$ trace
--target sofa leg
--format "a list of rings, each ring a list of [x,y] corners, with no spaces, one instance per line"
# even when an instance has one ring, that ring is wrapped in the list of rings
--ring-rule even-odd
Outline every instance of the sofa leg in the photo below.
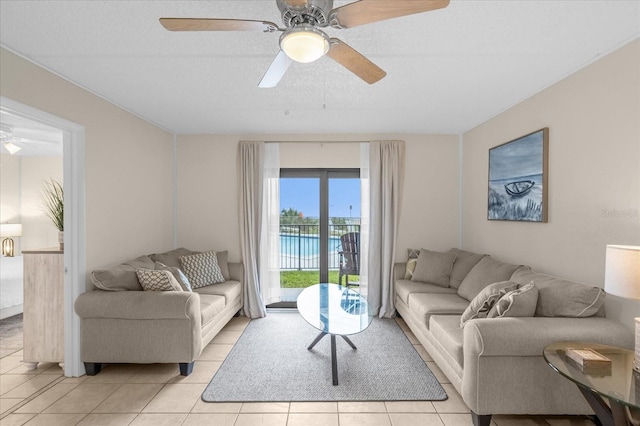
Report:
[[[179,363],[180,374],[183,376],[188,376],[192,373],[194,365],[193,361],[189,363]]]
[[[472,419],[474,426],[489,426],[491,422],[491,415],[479,415],[474,412],[471,412],[472,418]]]
[[[101,371],[102,365],[102,363],[90,363],[84,362],[86,373],[89,376],[93,376],[97,374]]]

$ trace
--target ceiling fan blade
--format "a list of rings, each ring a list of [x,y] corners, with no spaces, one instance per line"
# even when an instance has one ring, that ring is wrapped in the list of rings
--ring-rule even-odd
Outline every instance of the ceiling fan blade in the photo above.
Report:
[[[335,20],[338,26],[344,28],[349,28],[370,23],[403,16],[430,11],[446,7],[449,5],[450,0],[360,0],[335,9],[331,12],[332,20]]]
[[[262,79],[259,84],[259,88],[271,88],[276,86],[282,78],[293,61],[281,50],[276,57],[264,75]]]
[[[274,23],[268,21],[248,20],[224,19],[211,19],[189,18],[160,18],[160,22],[168,31],[251,31],[274,32],[280,28]]]
[[[340,40],[335,38],[331,38],[331,48],[327,55],[369,84],[375,83],[386,76],[386,72],[380,68],[364,56],[348,45]]]

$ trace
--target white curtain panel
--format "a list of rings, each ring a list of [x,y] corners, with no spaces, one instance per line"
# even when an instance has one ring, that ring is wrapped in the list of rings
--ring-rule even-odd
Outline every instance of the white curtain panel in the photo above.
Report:
[[[265,143],[263,175],[263,201],[262,236],[260,244],[260,254],[259,263],[260,267],[259,280],[261,292],[265,306],[281,301],[280,272],[280,241],[279,232],[280,212],[279,189],[280,168],[279,161],[279,144],[275,143]]]
[[[381,317],[392,317],[395,311],[393,296],[393,267],[395,260],[396,241],[400,215],[405,169],[405,146],[404,141],[372,141],[369,146],[370,150],[370,201],[368,275],[368,301],[373,310]]]
[[[264,156],[265,146],[264,142],[240,141],[238,145],[237,158],[238,212],[240,236],[240,247],[244,270],[244,314],[250,318],[260,318],[266,316],[266,309],[260,293],[259,266],[260,244],[262,225]]]
[[[360,162],[361,210],[360,235],[360,281],[359,292],[366,298],[368,298],[368,276],[369,254],[369,238],[370,216],[370,168],[369,170],[370,153],[369,142],[360,143]]]

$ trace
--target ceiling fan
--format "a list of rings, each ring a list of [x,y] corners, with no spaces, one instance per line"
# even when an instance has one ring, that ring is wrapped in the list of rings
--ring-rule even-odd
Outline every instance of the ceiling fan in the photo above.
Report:
[[[0,126],[0,144],[9,154],[14,155],[24,148],[27,148],[26,151],[43,150],[49,152],[53,149],[61,149],[62,143],[62,135],[55,135],[50,132],[45,132],[41,130],[10,126],[3,123]]]
[[[331,38],[320,28],[330,26],[339,30],[393,18],[439,9],[448,6],[450,0],[361,0],[333,9],[333,0],[276,0],[285,27],[281,28],[274,22],[255,20],[190,18],[161,18],[160,23],[169,31],[258,31],[269,33],[280,31],[280,51],[259,83],[260,88],[275,87],[281,79],[293,61],[304,63],[312,62],[326,55],[342,65],[369,84],[377,83],[387,73],[347,44],[336,38]]]

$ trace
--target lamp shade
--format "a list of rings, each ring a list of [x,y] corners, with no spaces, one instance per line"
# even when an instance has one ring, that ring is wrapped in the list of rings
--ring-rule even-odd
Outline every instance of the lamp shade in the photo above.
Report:
[[[606,252],[605,277],[605,291],[613,295],[625,298],[640,300],[640,246],[606,245]]]
[[[9,237],[17,237],[22,236],[22,224],[11,224],[5,223],[0,225],[0,237],[4,238]]]

